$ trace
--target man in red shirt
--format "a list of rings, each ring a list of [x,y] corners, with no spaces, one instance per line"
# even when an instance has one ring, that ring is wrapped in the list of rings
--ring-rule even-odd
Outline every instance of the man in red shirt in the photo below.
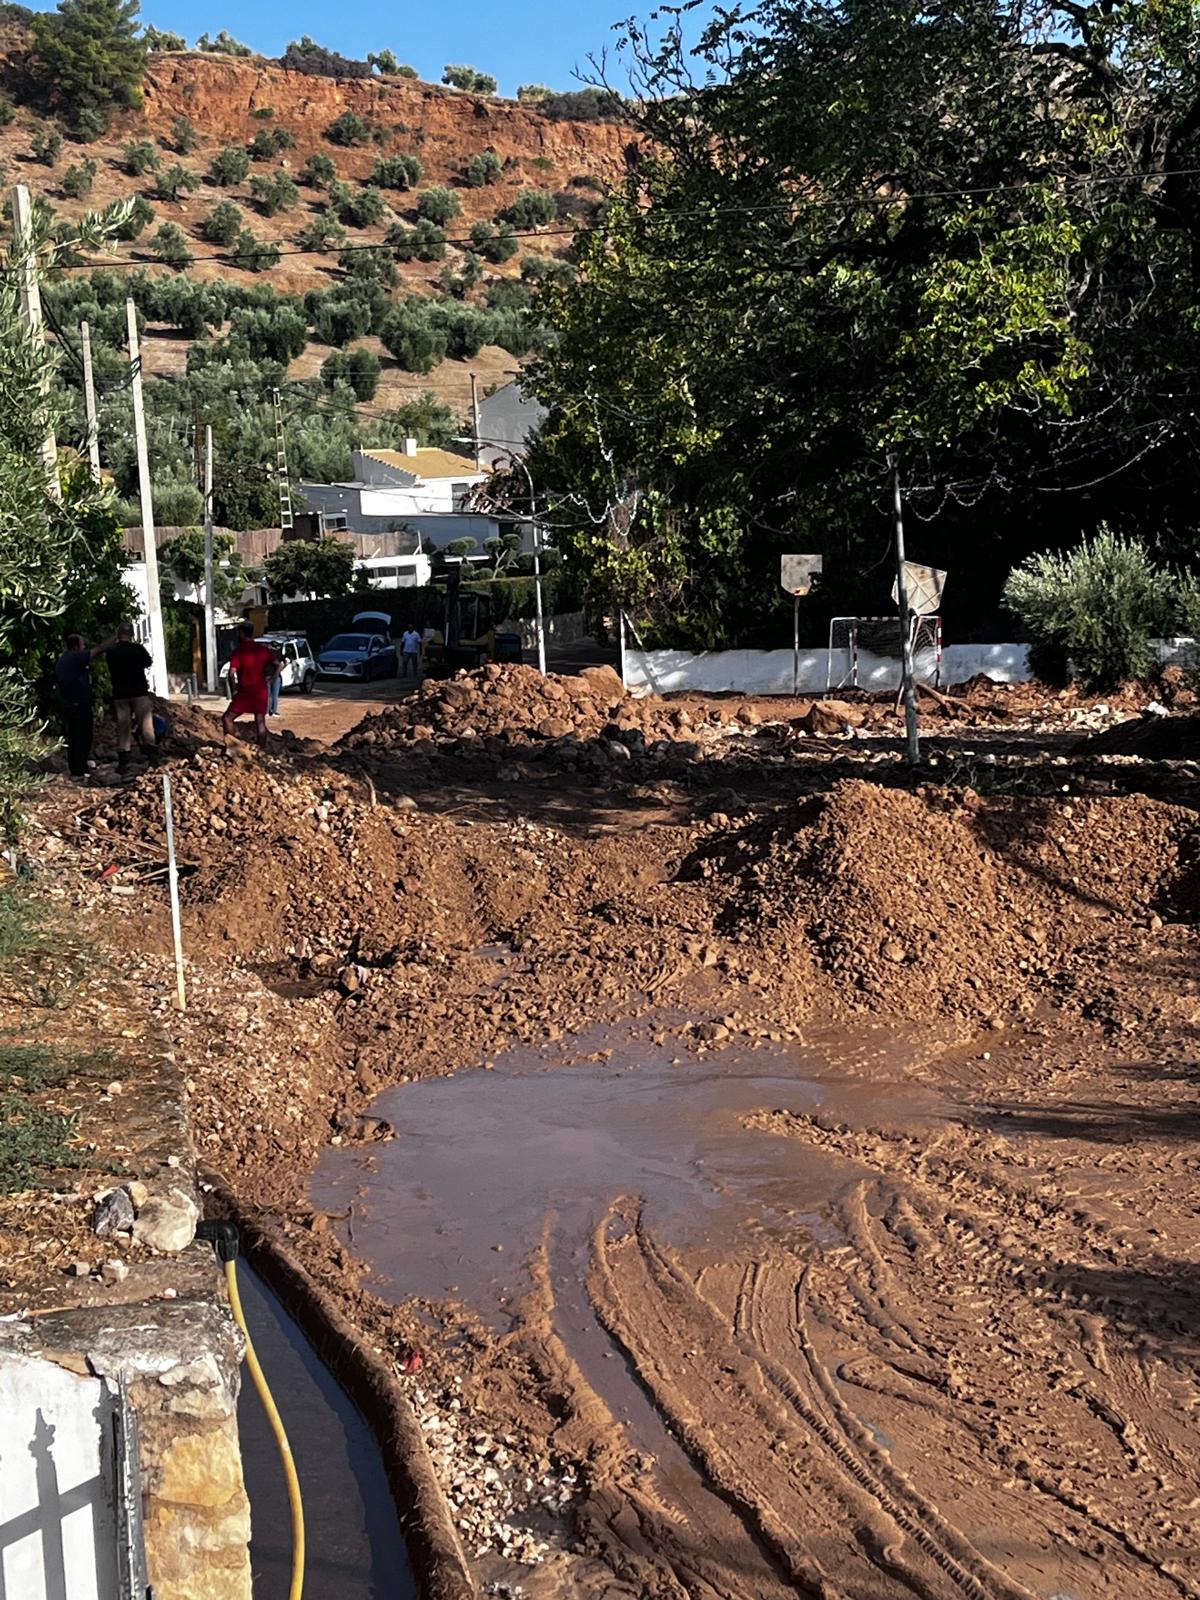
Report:
[[[258,745],[265,748],[267,740],[267,717],[270,680],[277,668],[274,656],[269,648],[255,640],[253,623],[243,622],[238,629],[238,642],[230,661],[230,680],[236,691],[222,718],[223,728],[227,737],[233,734],[236,718],[245,715],[254,715]]]

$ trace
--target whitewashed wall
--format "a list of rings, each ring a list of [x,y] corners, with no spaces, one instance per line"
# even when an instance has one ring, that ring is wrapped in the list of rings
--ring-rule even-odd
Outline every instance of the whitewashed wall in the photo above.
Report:
[[[694,654],[682,651],[626,651],[626,677],[631,690],[660,693],[687,691],[714,693],[791,694],[793,687],[793,652],[789,650],[731,650]],[[940,681],[944,686],[983,673],[999,682],[1022,682],[1030,677],[1027,646],[1014,644],[968,644],[947,646],[943,652]],[[881,691],[899,687],[900,662],[859,651],[859,687]],[[798,689],[801,694],[824,693],[828,679],[829,650],[819,648],[800,651]],[[917,652],[917,674],[919,681],[934,681],[933,653]],[[848,673],[848,651],[834,651],[833,680],[835,684]]]

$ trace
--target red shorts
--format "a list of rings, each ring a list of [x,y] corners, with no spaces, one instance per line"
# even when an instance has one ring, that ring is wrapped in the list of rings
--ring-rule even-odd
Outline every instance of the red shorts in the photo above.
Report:
[[[226,713],[234,718],[250,715],[266,717],[268,712],[269,691],[267,683],[260,685],[253,685],[238,688]]]

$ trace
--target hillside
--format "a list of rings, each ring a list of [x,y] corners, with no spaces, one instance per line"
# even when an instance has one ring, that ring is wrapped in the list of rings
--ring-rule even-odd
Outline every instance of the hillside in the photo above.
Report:
[[[473,370],[485,391],[517,370],[534,336],[523,320],[535,281],[568,253],[572,226],[595,215],[606,187],[621,177],[631,130],[615,122],[553,120],[528,104],[462,92],[394,75],[339,80],[290,70],[262,59],[191,52],[151,55],[140,110],[121,114],[104,137],[86,145],[65,138],[52,165],[45,147],[58,127],[24,90],[22,39],[8,40],[0,79],[15,105],[15,118],[0,130],[0,154],[8,182],[23,181],[66,221],[116,199],[137,197],[153,211],[136,238],[120,243],[113,256],[89,263],[141,284],[137,298],[145,319],[144,362],[149,377],[178,378],[186,372],[194,331],[185,315],[168,322],[146,283],[213,285],[226,299],[204,330],[211,341],[229,335],[229,317],[241,310],[286,304],[307,322],[302,348],[287,350],[286,380],[313,380],[334,349],[371,351],[380,360],[378,387],[362,414],[375,416],[428,391],[463,416]],[[240,209],[239,225],[263,246],[278,245],[281,258],[265,270],[249,271],[230,258],[240,250],[206,235],[206,222],[222,201]],[[415,318],[429,311],[449,327],[447,355],[439,360],[437,333],[431,359],[424,334],[398,357],[381,336],[390,308],[407,306]],[[364,296],[374,309],[342,338],[322,337],[314,324],[313,297]],[[69,336],[88,294],[79,271],[66,273],[48,298]],[[90,275],[112,302],[97,335],[119,354],[117,288],[103,271]],[[217,182],[212,166],[224,152],[252,150],[247,172]],[[171,224],[182,232],[174,245],[193,258],[177,268],[161,262],[161,230]],[[440,202],[456,213],[418,234],[420,209]],[[361,119],[355,143],[338,142],[327,130],[346,116]],[[163,193],[163,173],[185,173],[175,197]],[[532,209],[532,218],[515,214],[501,239],[504,214],[517,203]],[[483,158],[483,181],[468,181],[471,158]],[[180,138],[180,118],[190,123],[196,143]],[[507,329],[502,349],[487,318]],[[378,258],[364,254],[364,246],[382,247]],[[311,159],[325,172],[313,183]],[[468,237],[481,224],[488,236]]]

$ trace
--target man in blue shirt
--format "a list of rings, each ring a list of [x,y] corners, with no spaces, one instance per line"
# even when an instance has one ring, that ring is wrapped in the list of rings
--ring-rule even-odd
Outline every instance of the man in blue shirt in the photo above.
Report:
[[[90,672],[90,662],[117,643],[115,636],[92,650],[88,648],[78,633],[67,635],[67,648],[56,664],[55,675],[65,716],[68,763],[68,768],[73,781],[86,784],[93,739],[93,690]]]

